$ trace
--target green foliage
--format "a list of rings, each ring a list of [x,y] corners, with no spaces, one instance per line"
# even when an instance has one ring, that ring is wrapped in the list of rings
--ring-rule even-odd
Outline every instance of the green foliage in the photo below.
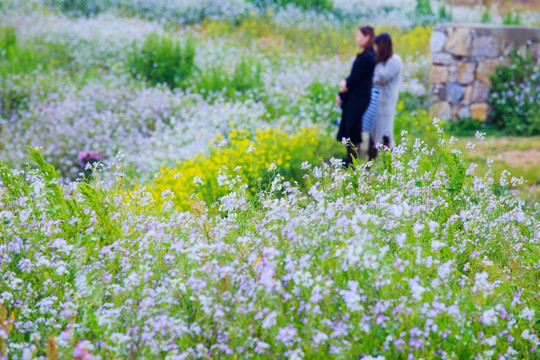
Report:
[[[275,6],[283,6],[292,5],[304,9],[324,10],[329,11],[333,10],[333,0],[248,0],[253,3],[260,8],[263,8]]]
[[[17,43],[17,38],[15,29],[12,27],[2,27],[0,30],[0,51],[3,58],[10,59],[16,53]]]
[[[520,25],[522,24],[520,16],[518,12],[513,12],[509,11],[509,13],[508,11],[503,19],[503,24],[506,25]]]
[[[491,7],[487,6],[486,7],[482,14],[481,19],[481,23],[490,23],[492,20],[490,12],[490,8]]]
[[[195,69],[194,58],[196,54],[195,42],[190,37],[183,45],[178,41],[166,35],[161,35],[154,32],[148,35],[140,49],[134,41],[131,49],[128,53],[128,62],[132,76],[140,76],[152,84],[166,84],[171,88],[180,87],[191,76]]]
[[[299,7],[305,9],[328,10],[332,10],[333,6],[332,0],[277,0],[278,4],[284,6],[291,4]]]
[[[260,89],[264,85],[261,77],[262,71],[262,65],[255,60],[247,58],[242,58],[240,62],[235,65],[233,69],[229,71],[222,65],[216,65],[194,77],[190,83],[195,88],[199,91],[203,91],[207,93],[222,92],[231,98],[237,98],[250,91]]]
[[[498,67],[495,73],[492,77],[492,84],[490,88],[489,100],[492,108],[489,119],[489,122],[507,134],[528,136],[540,134],[540,68],[538,63],[533,60],[529,50],[523,57],[516,52],[511,55],[512,66],[508,67]]]
[[[339,108],[333,105],[335,103],[336,93],[335,84],[326,84],[316,81],[309,85],[307,88],[308,93],[306,101],[306,105],[313,121],[323,125],[327,124],[327,130],[333,129],[341,117],[341,112]],[[335,122],[331,121],[335,118]]]
[[[394,138],[398,143],[401,138],[401,131],[407,131],[413,138],[420,138],[424,139],[428,142],[433,142],[436,137],[436,133],[432,124],[429,120],[429,116],[426,110],[428,108],[427,103],[427,96],[417,96],[405,92],[400,93],[396,111],[396,115],[394,119]]]
[[[2,27],[0,30],[0,76],[5,76],[13,74],[27,74],[32,72],[37,69],[48,71],[60,68],[64,69],[71,73],[74,73],[79,70],[72,61],[72,57],[66,45],[58,42],[53,42],[40,39],[35,39],[31,42],[21,43],[18,38],[15,29],[10,27]]]
[[[35,39],[30,42],[21,43],[14,28],[10,27],[0,27],[0,115],[7,117],[16,110],[24,107],[30,95],[38,93],[37,88],[42,89],[54,86],[56,74],[50,75],[57,69],[67,70],[67,75],[72,77],[81,70],[74,62],[65,44]],[[48,79],[40,79],[40,74],[48,73]],[[84,80],[89,71],[78,79]]]
[[[449,121],[444,124],[445,129],[451,134],[457,136],[475,136],[476,131],[481,131],[487,134],[492,135],[503,135],[494,125],[487,122],[474,119],[470,118],[464,118],[457,121]]]
[[[452,19],[452,13],[450,9],[446,7],[446,4],[443,4],[439,9],[439,20],[451,21]]]
[[[46,4],[52,8],[61,12],[72,16],[89,17],[96,15],[106,10],[110,5],[108,0],[94,0],[90,1],[86,0],[45,0]]]
[[[425,16],[432,16],[434,15],[433,11],[431,7],[430,0],[416,0],[416,4],[415,13],[418,16],[424,17]]]
[[[19,91],[20,89],[9,87],[6,79],[2,77],[0,80],[0,117],[7,117],[17,109],[22,108],[26,103],[28,98],[31,94],[31,89],[23,89],[26,91]]]

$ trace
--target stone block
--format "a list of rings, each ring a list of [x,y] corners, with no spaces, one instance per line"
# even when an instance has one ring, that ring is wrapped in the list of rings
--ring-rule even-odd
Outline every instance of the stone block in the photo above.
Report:
[[[507,43],[509,44],[505,44],[504,49],[503,47],[502,55],[507,56],[508,56],[514,51],[517,49],[517,44],[513,43]]]
[[[429,80],[431,84],[437,84],[444,83],[448,81],[448,68],[447,66],[435,65],[431,65],[429,72]]]
[[[454,60],[452,55],[448,53],[440,52],[441,53],[436,53],[432,54],[432,63],[434,64],[441,65],[445,65],[447,66],[451,64]]]
[[[465,91],[465,86],[458,83],[452,82],[450,82],[446,84],[446,92],[447,98],[451,103],[456,104],[460,102],[463,98]]]
[[[483,57],[495,57],[499,56],[499,41],[496,37],[490,36],[479,36],[473,40],[472,52],[472,56]]]
[[[484,83],[480,81],[476,80],[473,85],[472,95],[472,99],[471,97],[472,102],[487,102],[489,94],[489,86]]]
[[[469,28],[456,28],[452,29],[449,29],[449,34],[444,47],[445,51],[457,56],[466,56],[470,55],[471,35]]]
[[[475,72],[476,64],[471,62],[458,62],[457,65],[457,81],[462,84],[469,84],[473,82],[475,78]]]
[[[474,119],[484,121],[487,119],[489,107],[487,103],[473,103],[470,107],[470,117]]]
[[[443,102],[438,102],[432,105],[430,109],[431,112],[438,118],[442,120],[451,120],[452,118],[452,109],[451,104],[445,101],[441,101]]]
[[[473,85],[471,84],[472,85],[468,85],[465,89],[464,96],[462,102],[467,104],[470,103],[472,99]]]
[[[430,44],[431,53],[437,53],[442,51],[444,47],[447,37],[444,32],[437,31],[433,31],[431,35]]]
[[[432,84],[430,87],[430,93],[432,94],[434,102],[435,101],[445,101],[446,99],[446,89],[445,84]]]
[[[460,119],[466,118],[470,118],[471,116],[471,112],[470,107],[465,105],[466,106],[459,106],[457,113],[457,117]]]
[[[485,60],[480,60],[476,72],[476,79],[481,81],[485,84],[490,85],[492,80],[490,79],[491,75],[495,73],[497,66],[509,65],[509,59],[483,59]]]
[[[457,82],[457,64],[458,63],[454,62],[447,68],[449,68],[448,77],[448,82]]]

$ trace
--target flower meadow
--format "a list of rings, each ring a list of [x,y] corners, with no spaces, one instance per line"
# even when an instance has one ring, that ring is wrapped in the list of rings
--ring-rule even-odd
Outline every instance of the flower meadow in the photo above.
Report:
[[[540,205],[525,203],[508,190],[522,185],[524,180],[493,167],[491,160],[479,167],[473,162],[475,142],[463,146],[426,112],[426,71],[429,61],[429,40],[433,23],[457,18],[478,22],[489,10],[491,22],[504,21],[495,9],[458,7],[435,1],[262,0],[176,1],[149,0],[123,1],[5,0],[0,5],[0,359],[331,359],[540,359]],[[355,161],[353,168],[343,168],[344,146],[333,139],[340,114],[334,103],[337,83],[347,74],[356,51],[353,38],[359,21],[373,23],[378,32],[390,32],[405,63],[395,123],[396,149],[381,149],[376,162]],[[526,24],[536,25],[534,13],[519,17]],[[486,135],[477,133],[477,143]]]
[[[188,210],[177,210],[174,191],[163,191],[158,198],[143,185],[126,178],[119,169],[120,158],[104,165],[115,173],[114,179],[60,184],[56,170],[35,150],[28,148],[32,166],[26,173],[1,168],[2,190],[1,237],[10,240],[1,244],[2,274],[2,351],[14,358],[203,358],[212,357],[251,358],[492,358],[496,353],[508,358],[536,358],[540,352],[538,333],[540,208],[530,209],[510,195],[496,195],[492,176],[475,177],[463,156],[442,147],[429,148],[425,143],[404,138],[398,148],[386,153],[380,168],[370,170],[358,163],[356,170],[344,171],[336,161],[319,165],[303,164],[308,192],[274,171],[267,186],[253,193],[240,168],[229,170],[229,192],[210,206],[193,196]],[[520,180],[502,177],[499,186]]]

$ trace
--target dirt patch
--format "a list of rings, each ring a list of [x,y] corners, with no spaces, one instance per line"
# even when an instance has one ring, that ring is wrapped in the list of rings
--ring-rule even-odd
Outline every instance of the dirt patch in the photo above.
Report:
[[[531,149],[527,150],[510,150],[501,152],[493,156],[493,160],[503,161],[513,166],[520,166],[529,168],[534,167],[538,167],[540,170],[540,150],[536,149]]]

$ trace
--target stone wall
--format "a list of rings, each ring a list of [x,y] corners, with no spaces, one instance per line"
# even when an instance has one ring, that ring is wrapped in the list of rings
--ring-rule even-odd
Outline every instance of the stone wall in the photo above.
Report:
[[[435,27],[431,37],[431,54],[432,62],[429,72],[431,107],[432,112],[442,120],[455,120],[463,118],[470,118],[485,120],[489,113],[488,95],[491,82],[490,77],[499,65],[510,65],[509,55],[515,48],[522,54],[528,47],[534,59],[538,61],[540,57],[540,29],[509,26],[501,26],[457,24],[446,24]]]

